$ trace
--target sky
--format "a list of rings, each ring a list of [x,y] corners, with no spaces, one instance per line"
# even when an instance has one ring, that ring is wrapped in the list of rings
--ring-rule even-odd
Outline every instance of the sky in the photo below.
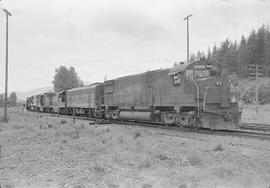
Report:
[[[240,41],[241,35],[247,36],[253,29],[257,29],[264,23],[269,23],[270,17],[270,0],[191,0],[187,1],[179,0],[67,0],[1,0],[0,7],[8,9],[13,15],[9,18],[9,80],[8,91],[26,91],[49,86],[53,86],[52,82],[56,67],[63,65],[67,67],[73,66],[83,82],[103,82],[104,78],[111,79],[127,75],[163,68],[171,68],[175,62],[185,61],[186,56],[186,22],[182,19],[190,14],[194,15],[190,19],[190,53],[200,50],[207,51],[208,47],[212,48],[215,43],[219,43],[227,38]],[[0,94],[4,89],[5,77],[4,73],[5,67],[5,13],[0,11]]]

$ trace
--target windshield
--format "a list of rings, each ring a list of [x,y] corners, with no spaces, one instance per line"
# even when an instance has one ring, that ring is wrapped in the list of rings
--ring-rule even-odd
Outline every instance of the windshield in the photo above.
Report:
[[[206,69],[195,69],[194,72],[194,77],[197,78],[209,77],[210,75],[210,71]]]

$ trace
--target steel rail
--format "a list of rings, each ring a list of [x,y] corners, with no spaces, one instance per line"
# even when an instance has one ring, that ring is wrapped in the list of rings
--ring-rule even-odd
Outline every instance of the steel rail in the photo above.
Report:
[[[254,123],[242,123],[244,124],[240,125],[240,128],[244,130],[254,130],[266,132],[270,132],[270,124],[266,124]]]
[[[253,138],[263,140],[270,140],[270,128],[268,132],[255,130],[246,129],[242,129],[242,128],[238,130],[215,130],[203,129],[199,128],[199,129],[185,127],[173,126],[166,126],[161,123],[145,122],[128,121],[116,120],[109,120],[105,119],[93,118],[81,116],[75,116],[74,118],[78,120],[83,120],[92,121],[93,124],[111,124],[113,123],[118,124],[122,124],[132,126],[148,127],[155,128],[170,130],[177,130],[177,131],[193,133],[223,136],[229,136],[240,137]],[[55,117],[59,117],[73,119],[73,116],[63,115],[44,113],[40,113],[40,112],[37,114],[41,114],[47,116]],[[30,112],[34,113],[38,112],[34,112],[30,111]]]

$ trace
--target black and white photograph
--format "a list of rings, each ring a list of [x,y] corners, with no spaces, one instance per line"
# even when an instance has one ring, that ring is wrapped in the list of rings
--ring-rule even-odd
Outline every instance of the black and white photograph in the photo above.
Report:
[[[101,0],[0,0],[0,188],[270,188],[270,0]]]

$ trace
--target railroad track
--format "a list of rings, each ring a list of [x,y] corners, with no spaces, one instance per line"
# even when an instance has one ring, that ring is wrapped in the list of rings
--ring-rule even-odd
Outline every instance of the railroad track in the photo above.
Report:
[[[73,119],[85,120],[89,121],[94,124],[109,124],[113,123],[120,124],[136,126],[151,127],[155,128],[171,130],[175,130],[185,132],[216,135],[225,136],[243,137],[254,138],[264,140],[270,140],[270,128],[265,125],[261,124],[257,124],[241,125],[239,130],[218,130],[198,129],[190,128],[174,126],[164,126],[163,124],[144,122],[127,121],[111,120],[98,119],[94,118],[85,117],[77,116],[73,117],[73,116],[62,115],[43,113],[39,113],[46,116],[57,117],[59,117]],[[256,125],[260,125],[257,128]]]
[[[266,132],[270,132],[270,123],[269,125],[265,124],[251,123],[243,123],[240,127],[241,129],[246,130],[252,130]]]

